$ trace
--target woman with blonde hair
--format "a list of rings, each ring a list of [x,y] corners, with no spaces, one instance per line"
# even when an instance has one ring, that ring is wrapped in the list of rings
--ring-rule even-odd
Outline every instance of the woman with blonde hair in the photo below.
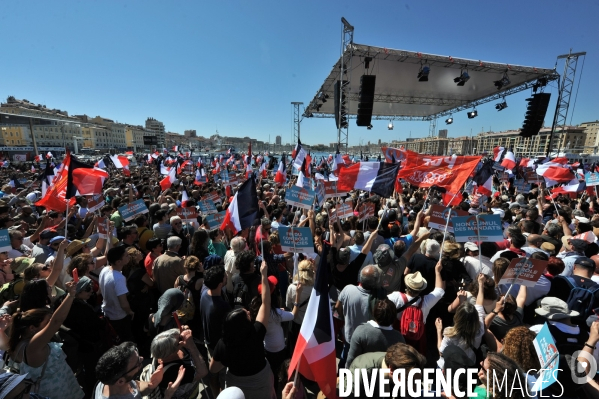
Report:
[[[311,260],[302,260],[298,265],[298,273],[293,278],[293,283],[288,287],[286,295],[286,307],[289,309],[293,309],[296,297],[298,283],[302,288],[299,300],[297,312],[291,324],[291,329],[288,338],[288,345],[292,354],[293,352],[306,311],[308,302],[312,292],[315,280],[315,266]]]

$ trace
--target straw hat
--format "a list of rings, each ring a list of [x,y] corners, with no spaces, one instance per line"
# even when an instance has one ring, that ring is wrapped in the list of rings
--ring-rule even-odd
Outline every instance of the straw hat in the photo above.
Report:
[[[409,288],[414,291],[421,291],[427,288],[427,281],[423,278],[420,272],[416,272],[411,274],[406,275],[405,280],[405,285]]]

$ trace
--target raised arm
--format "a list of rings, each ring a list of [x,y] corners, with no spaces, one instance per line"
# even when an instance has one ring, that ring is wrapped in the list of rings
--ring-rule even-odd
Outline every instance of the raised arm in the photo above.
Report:
[[[27,347],[28,366],[36,368],[41,366],[47,359],[46,351],[44,349],[46,346],[52,339],[67,317],[76,294],[76,284],[72,281],[65,284],[67,292],[68,293],[56,311],[52,315],[48,324],[31,339]]]
[[[371,233],[367,241],[363,247],[361,253],[367,255],[370,251],[374,241],[378,235],[378,231],[375,231]]]
[[[59,276],[63,268],[64,262],[64,252],[69,243],[67,239],[64,239],[60,244],[58,249],[57,254],[53,262],[52,270],[46,280],[49,286],[53,287],[58,279]]]
[[[480,273],[477,278],[479,287],[479,289],[476,301],[476,305],[478,305],[483,306],[484,300],[484,289],[485,275],[481,273]]]
[[[414,237],[416,236],[420,228],[421,223],[423,218],[423,214],[422,209],[421,212],[420,210],[416,216],[416,219],[414,224],[414,228],[411,232],[410,234]]]
[[[263,260],[260,270],[261,274],[262,292],[261,296],[262,300],[262,305],[261,305],[256,318],[256,321],[262,323],[265,327],[268,325],[268,321],[271,309],[271,298],[270,289],[267,272],[268,268],[266,261]]]
[[[527,287],[523,285],[520,285],[520,287],[516,300],[517,307],[524,308],[527,296]]]

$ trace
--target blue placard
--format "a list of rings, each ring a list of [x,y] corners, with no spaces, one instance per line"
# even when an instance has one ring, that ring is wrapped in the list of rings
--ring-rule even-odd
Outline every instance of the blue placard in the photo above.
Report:
[[[208,225],[209,229],[213,229],[220,228],[221,225],[226,215],[226,211],[223,211],[209,215],[204,218],[204,220]]]
[[[323,205],[325,198],[325,192],[324,183],[321,181],[319,181],[315,191],[317,204],[320,206]]]
[[[584,176],[585,176],[585,182],[587,186],[594,186],[599,185],[599,172],[586,172]]]
[[[487,241],[496,242],[504,240],[500,216],[498,215],[478,215],[478,223],[475,215],[471,216],[453,217],[452,220],[453,228],[456,242],[464,242]]]
[[[123,219],[127,222],[135,218],[138,214],[148,213],[148,208],[147,208],[143,199],[139,199],[131,203],[120,207],[119,206],[118,210]]]
[[[295,206],[299,208],[311,209],[312,205],[314,201],[315,191],[302,188],[296,186],[292,186],[292,187],[286,190],[285,197],[285,202],[289,205]]]
[[[282,226],[279,226],[278,228],[281,247],[284,252],[292,252],[313,253],[314,249],[313,236],[309,227],[294,228]]]
[[[555,342],[546,323],[545,323],[533,341],[533,342],[543,373],[537,380],[533,388],[534,391],[539,391],[545,389],[557,381],[558,368],[559,362],[559,353],[556,347]]]
[[[4,230],[0,230],[0,252],[6,252],[12,249],[12,247],[10,241],[8,230],[2,229]]]
[[[200,210],[203,214],[213,214],[218,212],[216,207],[213,201],[211,200],[204,200],[198,202],[198,206]]]
[[[521,193],[526,193],[530,192],[531,188],[531,184],[525,182],[524,179],[518,179],[514,181],[514,185],[518,192]]]

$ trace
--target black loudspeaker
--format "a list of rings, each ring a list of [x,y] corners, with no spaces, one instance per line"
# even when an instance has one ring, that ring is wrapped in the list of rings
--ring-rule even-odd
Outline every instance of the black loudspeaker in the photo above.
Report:
[[[371,123],[373,109],[376,75],[362,75],[360,79],[360,83],[359,100],[357,118],[357,126],[369,126]]]
[[[341,87],[341,81],[337,81],[334,86],[334,101],[335,117],[336,127],[339,128],[340,126],[340,120],[341,122],[341,128],[347,128],[348,126],[347,118],[346,99],[345,93],[342,92]],[[342,82],[346,83],[347,81]]]
[[[543,125],[550,99],[550,93],[538,93],[527,99],[528,105],[524,123],[519,136],[526,137],[531,137],[538,134]]]

